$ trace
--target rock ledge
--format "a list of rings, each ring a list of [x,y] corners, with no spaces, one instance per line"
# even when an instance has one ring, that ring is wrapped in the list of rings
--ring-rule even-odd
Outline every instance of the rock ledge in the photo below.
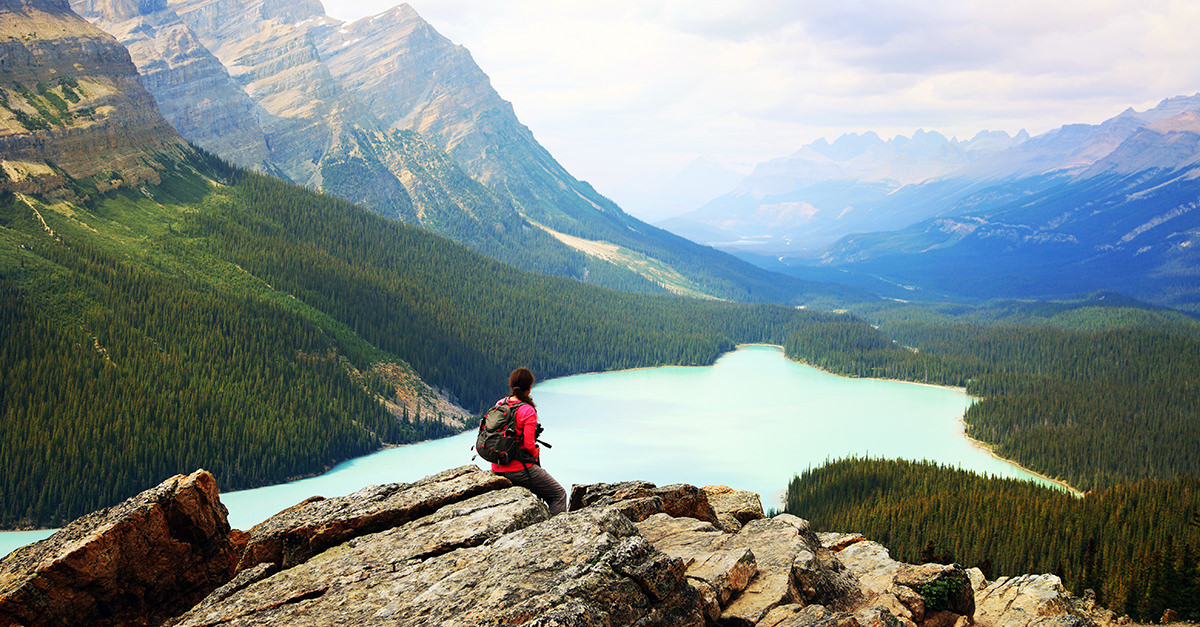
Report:
[[[1050,575],[1016,577],[988,583],[977,570],[936,564],[910,565],[892,561],[884,547],[853,534],[815,533],[806,520],[787,514],[765,519],[756,496],[721,486],[657,485],[641,481],[573,487],[571,512],[552,517],[534,494],[476,466],[462,466],[411,483],[371,486],[346,497],[309,499],[244,532],[229,529],[213,476],[204,471],[176,477],[117,506],[83,517],[46,540],[18,550],[0,562],[0,625],[268,625],[309,626],[339,624],[590,626],[951,627],[1081,627],[1112,623],[1112,613],[1088,611]]]

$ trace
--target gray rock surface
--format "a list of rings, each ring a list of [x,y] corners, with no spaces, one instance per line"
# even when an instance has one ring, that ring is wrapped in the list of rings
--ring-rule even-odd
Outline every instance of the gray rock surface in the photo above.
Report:
[[[569,511],[595,506],[609,506],[619,509],[635,522],[643,520],[655,514],[664,513],[676,517],[687,517],[717,524],[717,516],[702,489],[687,484],[676,484],[660,487],[648,481],[628,481],[619,483],[576,485],[572,486],[569,504]]]
[[[758,627],[861,627],[855,615],[845,612],[832,612],[821,605],[811,605],[790,604],[775,607],[758,623]]]
[[[285,568],[301,563],[324,550],[357,536],[391,528],[433,512],[446,505],[480,494],[512,485],[508,480],[469,464],[439,473],[408,484],[391,484],[370,486],[348,496],[326,499],[312,499],[277,514],[250,529],[247,546],[238,565],[239,571],[262,563],[269,563]]]
[[[705,615],[710,622],[716,621],[731,599],[741,593],[759,570],[753,552],[746,547],[724,548],[730,536],[710,523],[691,518],[675,518],[661,512],[638,523],[639,532],[658,549],[683,562],[690,585],[695,588],[704,606]]]
[[[519,624],[570,625],[702,625],[693,594],[684,581],[682,564],[654,549],[625,517],[610,509],[591,509],[548,518],[545,508],[523,488],[511,488],[480,495],[384,532],[356,538],[291,569],[284,570],[223,599],[197,607],[177,624],[186,627],[221,624],[306,626],[339,624],[470,625]]]

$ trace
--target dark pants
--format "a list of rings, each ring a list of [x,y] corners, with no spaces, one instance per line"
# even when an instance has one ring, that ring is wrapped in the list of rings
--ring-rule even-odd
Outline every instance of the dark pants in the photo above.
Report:
[[[563,488],[547,471],[536,465],[530,465],[527,470],[497,473],[509,480],[515,485],[527,488],[537,496],[546,502],[551,516],[564,512],[567,508],[567,494]]]

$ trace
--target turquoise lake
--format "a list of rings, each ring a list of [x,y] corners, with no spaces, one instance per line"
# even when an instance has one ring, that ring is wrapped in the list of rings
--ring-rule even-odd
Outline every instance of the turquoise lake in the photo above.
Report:
[[[780,508],[788,480],[808,468],[851,455],[936,461],[986,474],[1044,481],[994,456],[965,437],[961,420],[972,399],[961,390],[892,381],[842,378],[787,360],[778,346],[744,346],[706,367],[669,367],[572,376],[538,383],[532,392],[551,449],[543,449],[542,464],[570,492],[570,485],[640,479],[660,484],[687,483],[699,486],[720,484],[761,494],[764,508]],[[409,481],[467,463],[486,464],[472,458],[473,432],[451,438],[388,449],[343,463],[324,475],[280,485],[222,494],[232,527],[246,529],[281,510],[314,495],[341,496],[372,484]],[[0,555],[49,535],[50,531],[0,533]],[[505,382],[497,382],[497,398],[505,392]]]

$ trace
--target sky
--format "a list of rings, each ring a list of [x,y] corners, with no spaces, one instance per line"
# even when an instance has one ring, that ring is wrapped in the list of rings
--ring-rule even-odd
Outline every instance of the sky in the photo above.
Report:
[[[682,209],[666,207],[662,194],[685,167],[699,159],[745,174],[754,164],[785,156],[818,139],[874,131],[886,139],[923,129],[966,139],[985,129],[1039,134],[1069,123],[1096,124],[1130,107],[1143,112],[1165,98],[1200,93],[1200,0],[588,0],[412,0],[408,3],[441,34],[465,47],[535,137],[569,171],[641,218],[653,220]],[[323,0],[328,15],[350,21],[379,13],[398,4],[390,0]],[[732,187],[722,177],[710,175],[708,185]]]

